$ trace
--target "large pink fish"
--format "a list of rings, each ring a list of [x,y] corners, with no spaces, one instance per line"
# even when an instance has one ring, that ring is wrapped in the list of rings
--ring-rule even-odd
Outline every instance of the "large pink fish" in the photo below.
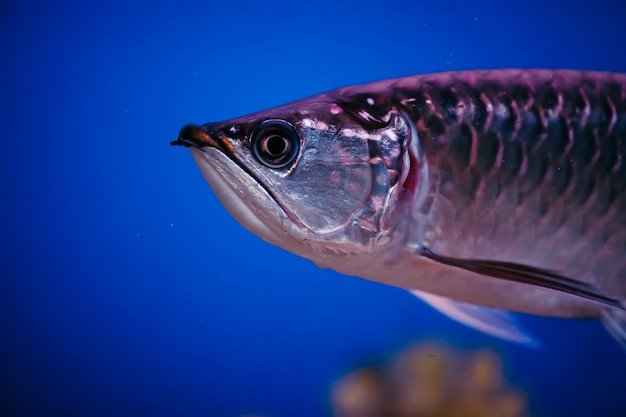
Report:
[[[347,87],[254,114],[222,122],[185,126],[174,144],[188,147],[208,182],[229,212],[245,227],[268,242],[342,273],[405,288],[455,319],[496,336],[525,343],[531,339],[500,309],[559,317],[600,317],[614,336],[626,345],[626,82],[626,74],[556,70],[488,70],[421,75]]]

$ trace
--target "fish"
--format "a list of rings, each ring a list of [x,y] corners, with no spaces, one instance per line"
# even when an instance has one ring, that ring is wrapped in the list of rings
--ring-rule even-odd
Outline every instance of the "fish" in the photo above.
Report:
[[[345,87],[227,121],[185,125],[172,145],[189,148],[201,172],[223,205],[240,224],[264,240],[339,273],[406,289],[436,309],[470,327],[513,342],[533,345],[538,340],[519,324],[512,312],[554,317],[600,319],[616,340],[626,347],[626,97],[626,74],[558,69],[494,69],[422,74]]]

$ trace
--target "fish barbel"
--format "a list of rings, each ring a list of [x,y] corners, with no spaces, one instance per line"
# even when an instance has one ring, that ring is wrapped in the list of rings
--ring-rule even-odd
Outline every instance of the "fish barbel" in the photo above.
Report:
[[[614,336],[626,346],[626,101],[626,74],[561,70],[487,70],[420,75],[346,87],[250,115],[220,122],[185,126],[172,144],[188,147],[209,184],[230,213],[246,228],[269,242],[339,272],[408,289],[439,310],[468,325],[503,338],[523,342],[531,340],[503,310],[566,318],[599,317]]]

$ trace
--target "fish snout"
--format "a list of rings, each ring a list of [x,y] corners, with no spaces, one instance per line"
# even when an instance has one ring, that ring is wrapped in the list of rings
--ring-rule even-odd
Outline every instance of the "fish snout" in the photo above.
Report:
[[[186,124],[180,131],[177,140],[170,142],[170,145],[174,146],[195,147],[215,146],[217,145],[215,140],[203,126],[192,124]]]

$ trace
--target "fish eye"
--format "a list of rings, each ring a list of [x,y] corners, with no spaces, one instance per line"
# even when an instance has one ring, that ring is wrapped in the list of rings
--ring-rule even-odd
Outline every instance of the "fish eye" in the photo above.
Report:
[[[298,154],[300,146],[300,139],[294,127],[289,123],[283,120],[275,119],[270,119],[260,123],[254,130],[251,136],[251,143],[254,156],[263,164],[271,168],[284,168],[294,162]]]

